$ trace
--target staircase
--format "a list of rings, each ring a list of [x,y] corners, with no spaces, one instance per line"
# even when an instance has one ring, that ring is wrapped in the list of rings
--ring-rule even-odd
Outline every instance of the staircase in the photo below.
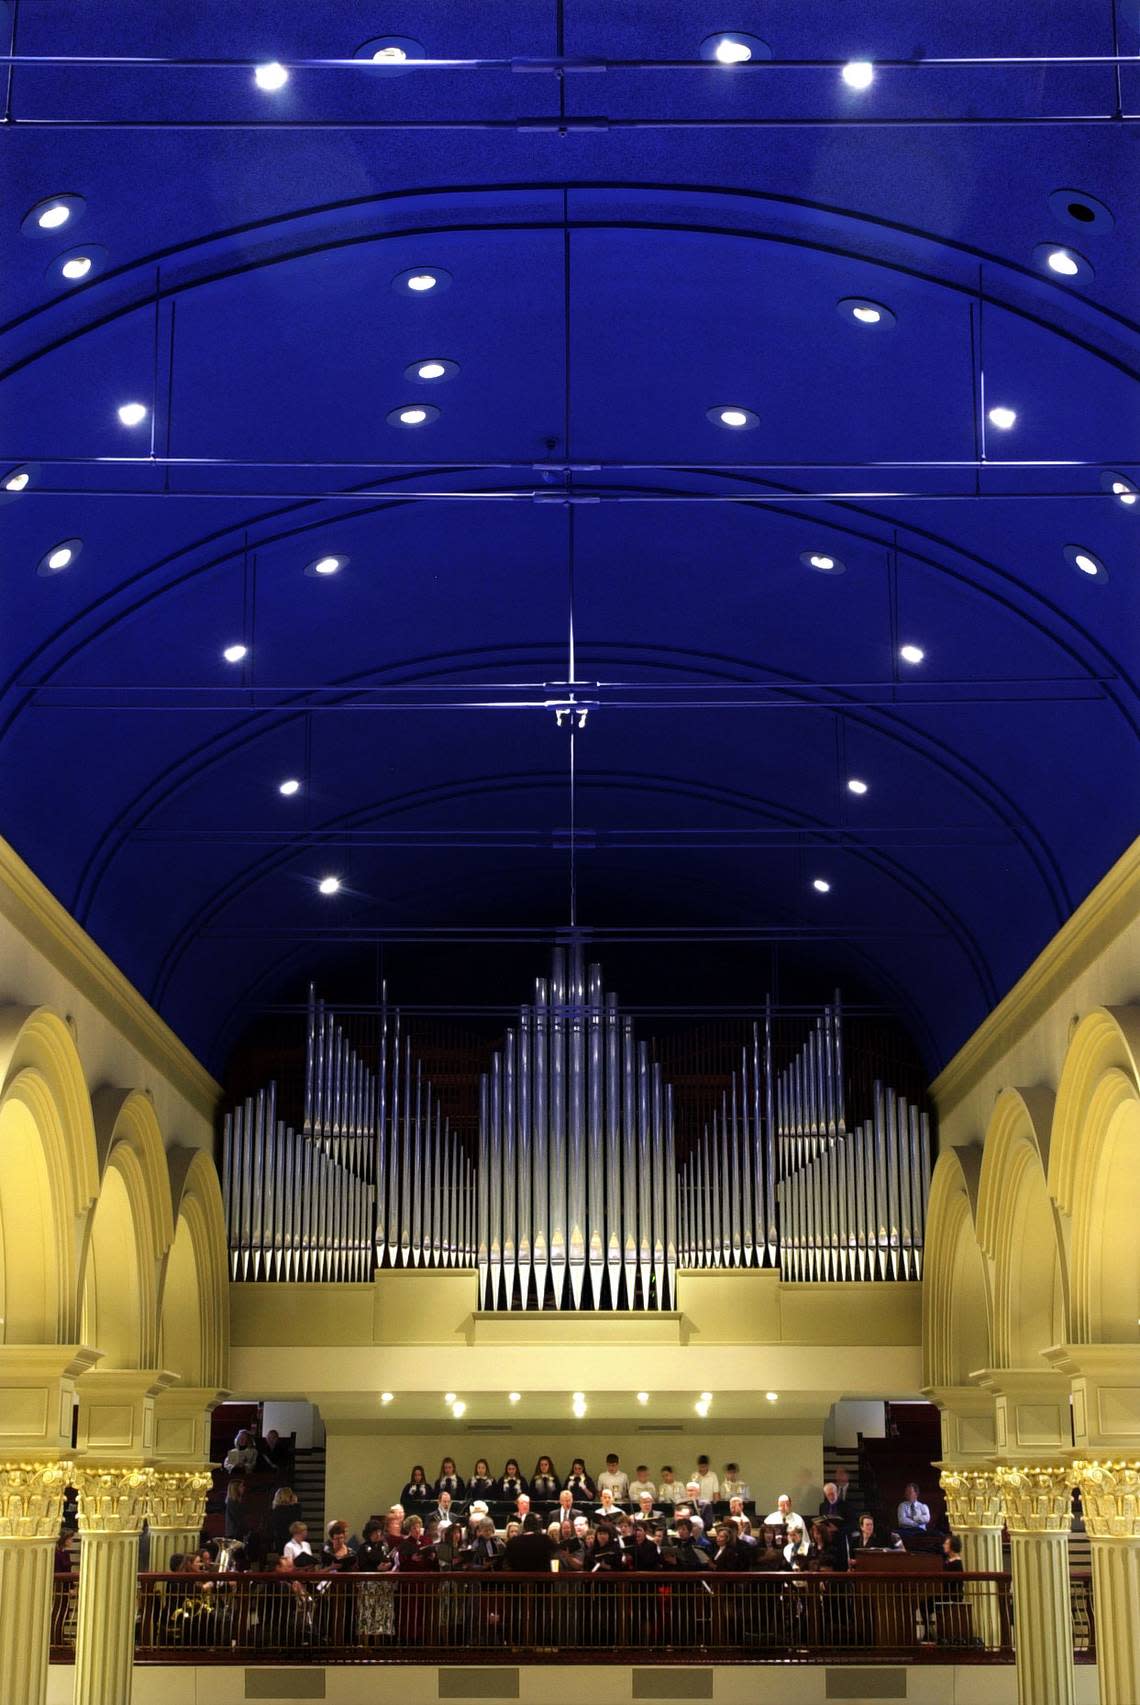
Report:
[[[852,1512],[860,1513],[868,1507],[863,1486],[861,1482],[860,1452],[858,1447],[842,1447],[825,1445],[823,1456],[824,1482],[834,1481],[837,1469],[845,1469],[849,1478],[847,1501]]]
[[[310,1543],[316,1551],[324,1539],[325,1509],[325,1475],[326,1453],[324,1447],[305,1450],[298,1449],[295,1454],[292,1488],[300,1501],[304,1519],[309,1529]]]

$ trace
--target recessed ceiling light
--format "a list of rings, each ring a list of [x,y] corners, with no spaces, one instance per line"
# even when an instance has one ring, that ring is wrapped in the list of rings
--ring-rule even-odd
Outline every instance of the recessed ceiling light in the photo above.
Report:
[[[49,237],[79,218],[85,206],[83,197],[70,193],[64,193],[41,199],[25,214],[21,222],[21,229],[25,235],[40,238]]]
[[[450,379],[458,373],[459,367],[457,363],[447,358],[436,357],[417,360],[405,368],[404,377],[412,382],[427,383],[436,383]]]
[[[1015,410],[1007,406],[1000,405],[992,408],[988,411],[988,418],[992,425],[1001,430],[1010,430],[1016,422],[1017,415]]]
[[[906,643],[899,648],[899,655],[902,661],[911,665],[921,664],[926,656],[924,650],[916,644]]]
[[[376,50],[371,56],[373,62],[396,63],[406,62],[408,56],[406,50],[394,43]]]
[[[1118,472],[1109,470],[1103,473],[1101,481],[1103,489],[1116,498],[1123,507],[1130,508],[1135,506],[1140,492],[1134,480]]]
[[[392,1402],[394,1398],[394,1394],[390,1392],[386,1391],[381,1393],[380,1394],[380,1400],[382,1404],[386,1405]]]
[[[95,278],[106,267],[108,256],[106,250],[98,245],[86,244],[81,247],[72,247],[53,256],[45,271],[46,280],[54,289],[71,288],[78,284]]]
[[[707,417],[715,424],[723,428],[734,431],[754,429],[759,423],[759,416],[751,410],[739,405],[718,405],[707,410]]]
[[[347,557],[336,555],[328,554],[320,557],[306,566],[305,573],[311,577],[329,577],[340,571],[348,561]]]
[[[1051,270],[1063,276],[1075,276],[1080,270],[1079,265],[1069,250],[1057,249],[1050,252],[1047,258],[1047,264]]]
[[[421,300],[436,297],[450,286],[452,276],[441,268],[434,265],[421,264],[401,271],[392,279],[392,286],[398,293],[410,295]]]
[[[289,79],[289,72],[280,62],[269,62],[255,67],[254,77],[257,87],[264,91],[275,92],[284,86]]]
[[[843,574],[846,570],[844,562],[830,552],[806,550],[800,553],[799,560],[801,564],[823,574],[834,575]]]
[[[853,61],[847,63],[842,69],[841,75],[845,84],[853,89],[861,91],[869,87],[874,79],[874,67],[871,61]]]
[[[709,1411],[709,1402],[702,1400],[694,1403],[695,1412],[702,1418],[707,1418]]]
[[[775,1403],[778,1399],[778,1393],[771,1391],[765,1393],[766,1400],[770,1403]]]
[[[63,262],[60,268],[62,276],[71,281],[76,281],[82,279],[91,271],[92,261],[90,255],[77,255]]]
[[[1093,275],[1093,267],[1080,252],[1070,247],[1049,242],[1037,244],[1032,252],[1036,265],[1053,276],[1065,279],[1079,277],[1089,280]]]
[[[853,794],[860,796],[864,795],[869,791],[869,787],[867,783],[859,778],[852,777],[847,780],[847,790]]]
[[[709,1391],[703,1391],[700,1395],[701,1400],[707,1403],[711,1403],[714,1394]]]
[[[457,1399],[457,1395],[453,1392],[448,1392],[444,1394],[443,1399],[444,1403],[448,1405],[454,1404]]]
[[[336,894],[339,890],[341,885],[340,879],[332,874],[321,879],[318,884],[319,892],[326,897]]]
[[[847,321],[863,327],[878,327],[883,330],[896,324],[896,316],[890,308],[881,302],[872,299],[852,296],[841,298],[835,306],[841,317]]]
[[[29,485],[31,476],[28,468],[19,468],[11,471],[5,476],[3,484],[5,492],[18,493],[23,491]]]
[[[356,51],[355,57],[369,62],[379,75],[394,76],[406,75],[411,69],[410,62],[426,57],[426,51],[422,43],[412,38],[397,36],[385,36],[371,39],[360,46]]]
[[[226,663],[235,664],[241,662],[248,654],[248,647],[241,643],[234,643],[224,648],[222,655]]]
[[[1069,544],[1064,547],[1064,555],[1067,562],[1083,576],[1094,581],[1104,582],[1108,581],[1108,572],[1102,560],[1086,547],[1082,545]]]
[[[580,1391],[576,1391],[571,1394],[573,1401],[578,1402],[584,1401],[584,1393]]]
[[[771,58],[771,50],[767,43],[752,34],[737,30],[718,32],[705,38],[700,45],[700,57],[722,66],[732,66]]]
[[[144,404],[137,402],[131,402],[120,406],[117,411],[119,421],[125,426],[132,427],[139,425],[146,419],[148,412],[147,408]]]
[[[1049,206],[1058,219],[1089,234],[1100,235],[1112,229],[1114,224],[1114,216],[1107,206],[1085,190],[1068,188],[1059,188],[1048,195]]]
[[[82,548],[82,542],[76,538],[61,541],[44,554],[37,566],[37,572],[43,576],[53,575],[73,566]]]
[[[642,1405],[646,1405],[649,1400],[649,1393],[644,1391],[639,1391],[636,1395],[637,1402]]]
[[[467,1408],[467,1403],[461,1400],[457,1400],[452,1406],[452,1412],[455,1419],[461,1419],[465,1413]]]
[[[299,779],[293,778],[287,778],[280,783],[278,789],[279,793],[287,797],[291,797],[299,792],[301,787],[301,783]]]
[[[517,1404],[521,1399],[521,1393],[516,1391],[508,1392],[508,1401],[512,1404]]]
[[[812,886],[815,891],[822,894],[827,893],[831,891],[831,883],[827,879],[816,877],[812,882]]]
[[[388,424],[411,429],[418,428],[433,421],[439,417],[441,411],[433,405],[423,403],[412,405],[405,405],[391,411],[387,417]]]

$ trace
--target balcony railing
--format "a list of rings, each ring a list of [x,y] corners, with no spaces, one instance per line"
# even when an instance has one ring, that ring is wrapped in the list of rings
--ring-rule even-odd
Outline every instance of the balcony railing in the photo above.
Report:
[[[193,1576],[146,1573],[138,1578],[137,1658],[141,1662],[439,1663],[444,1662],[670,1662],[737,1663],[794,1662],[1007,1663],[1013,1661],[1010,1577],[1001,1573],[942,1576],[800,1573],[692,1574],[666,1570],[641,1574],[561,1573],[322,1574]],[[52,1658],[67,1663],[73,1655],[77,1576],[56,1576],[52,1625]]]

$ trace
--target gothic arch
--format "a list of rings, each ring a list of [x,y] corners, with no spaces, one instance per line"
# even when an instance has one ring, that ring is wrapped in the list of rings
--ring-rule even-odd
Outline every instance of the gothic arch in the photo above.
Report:
[[[1066,1253],[1062,1225],[1046,1185],[1054,1099],[1049,1089],[1005,1089],[999,1096],[987,1128],[981,1170],[977,1221],[979,1242],[991,1265],[993,1310],[993,1365],[1002,1368],[1038,1368],[1042,1352],[1067,1339]]]

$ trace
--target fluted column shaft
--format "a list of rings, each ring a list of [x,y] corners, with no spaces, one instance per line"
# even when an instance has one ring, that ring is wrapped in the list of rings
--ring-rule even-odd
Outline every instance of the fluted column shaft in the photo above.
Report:
[[[967,1573],[1003,1573],[1001,1493],[992,1468],[943,1465],[940,1478],[952,1530],[961,1536],[963,1548],[963,1567]],[[979,1582],[966,1584],[966,1599],[970,1603],[975,1635],[982,1640],[987,1649],[996,1649],[1008,1643],[1007,1620],[1003,1616],[996,1583]]]
[[[157,1573],[167,1572],[170,1567],[170,1558],[175,1555],[187,1555],[197,1552],[200,1543],[201,1525],[183,1528],[149,1527],[149,1552],[148,1567],[150,1572]]]
[[[137,1593],[138,1537],[144,1516],[151,1472],[144,1467],[118,1463],[104,1467],[77,1465],[74,1479],[79,1491],[79,1520],[81,1536],[79,1599],[76,1644],[74,1705],[128,1705],[131,1697]]]
[[[67,1464],[49,1463],[0,1464],[0,1700],[39,1705],[46,1699],[54,1549],[58,1531]]]
[[[1086,1528],[1089,1534],[1092,1562],[1097,1664],[1101,1705],[1134,1705],[1140,1698],[1140,1461],[1125,1462],[1077,1460],[1073,1465],[1073,1475],[1080,1487]]]
[[[1016,1668],[1019,1705],[1074,1705],[1075,1693],[1068,1558],[1072,1474],[1067,1464],[1027,1467],[998,1467],[995,1474],[1010,1535],[1015,1615]]]

